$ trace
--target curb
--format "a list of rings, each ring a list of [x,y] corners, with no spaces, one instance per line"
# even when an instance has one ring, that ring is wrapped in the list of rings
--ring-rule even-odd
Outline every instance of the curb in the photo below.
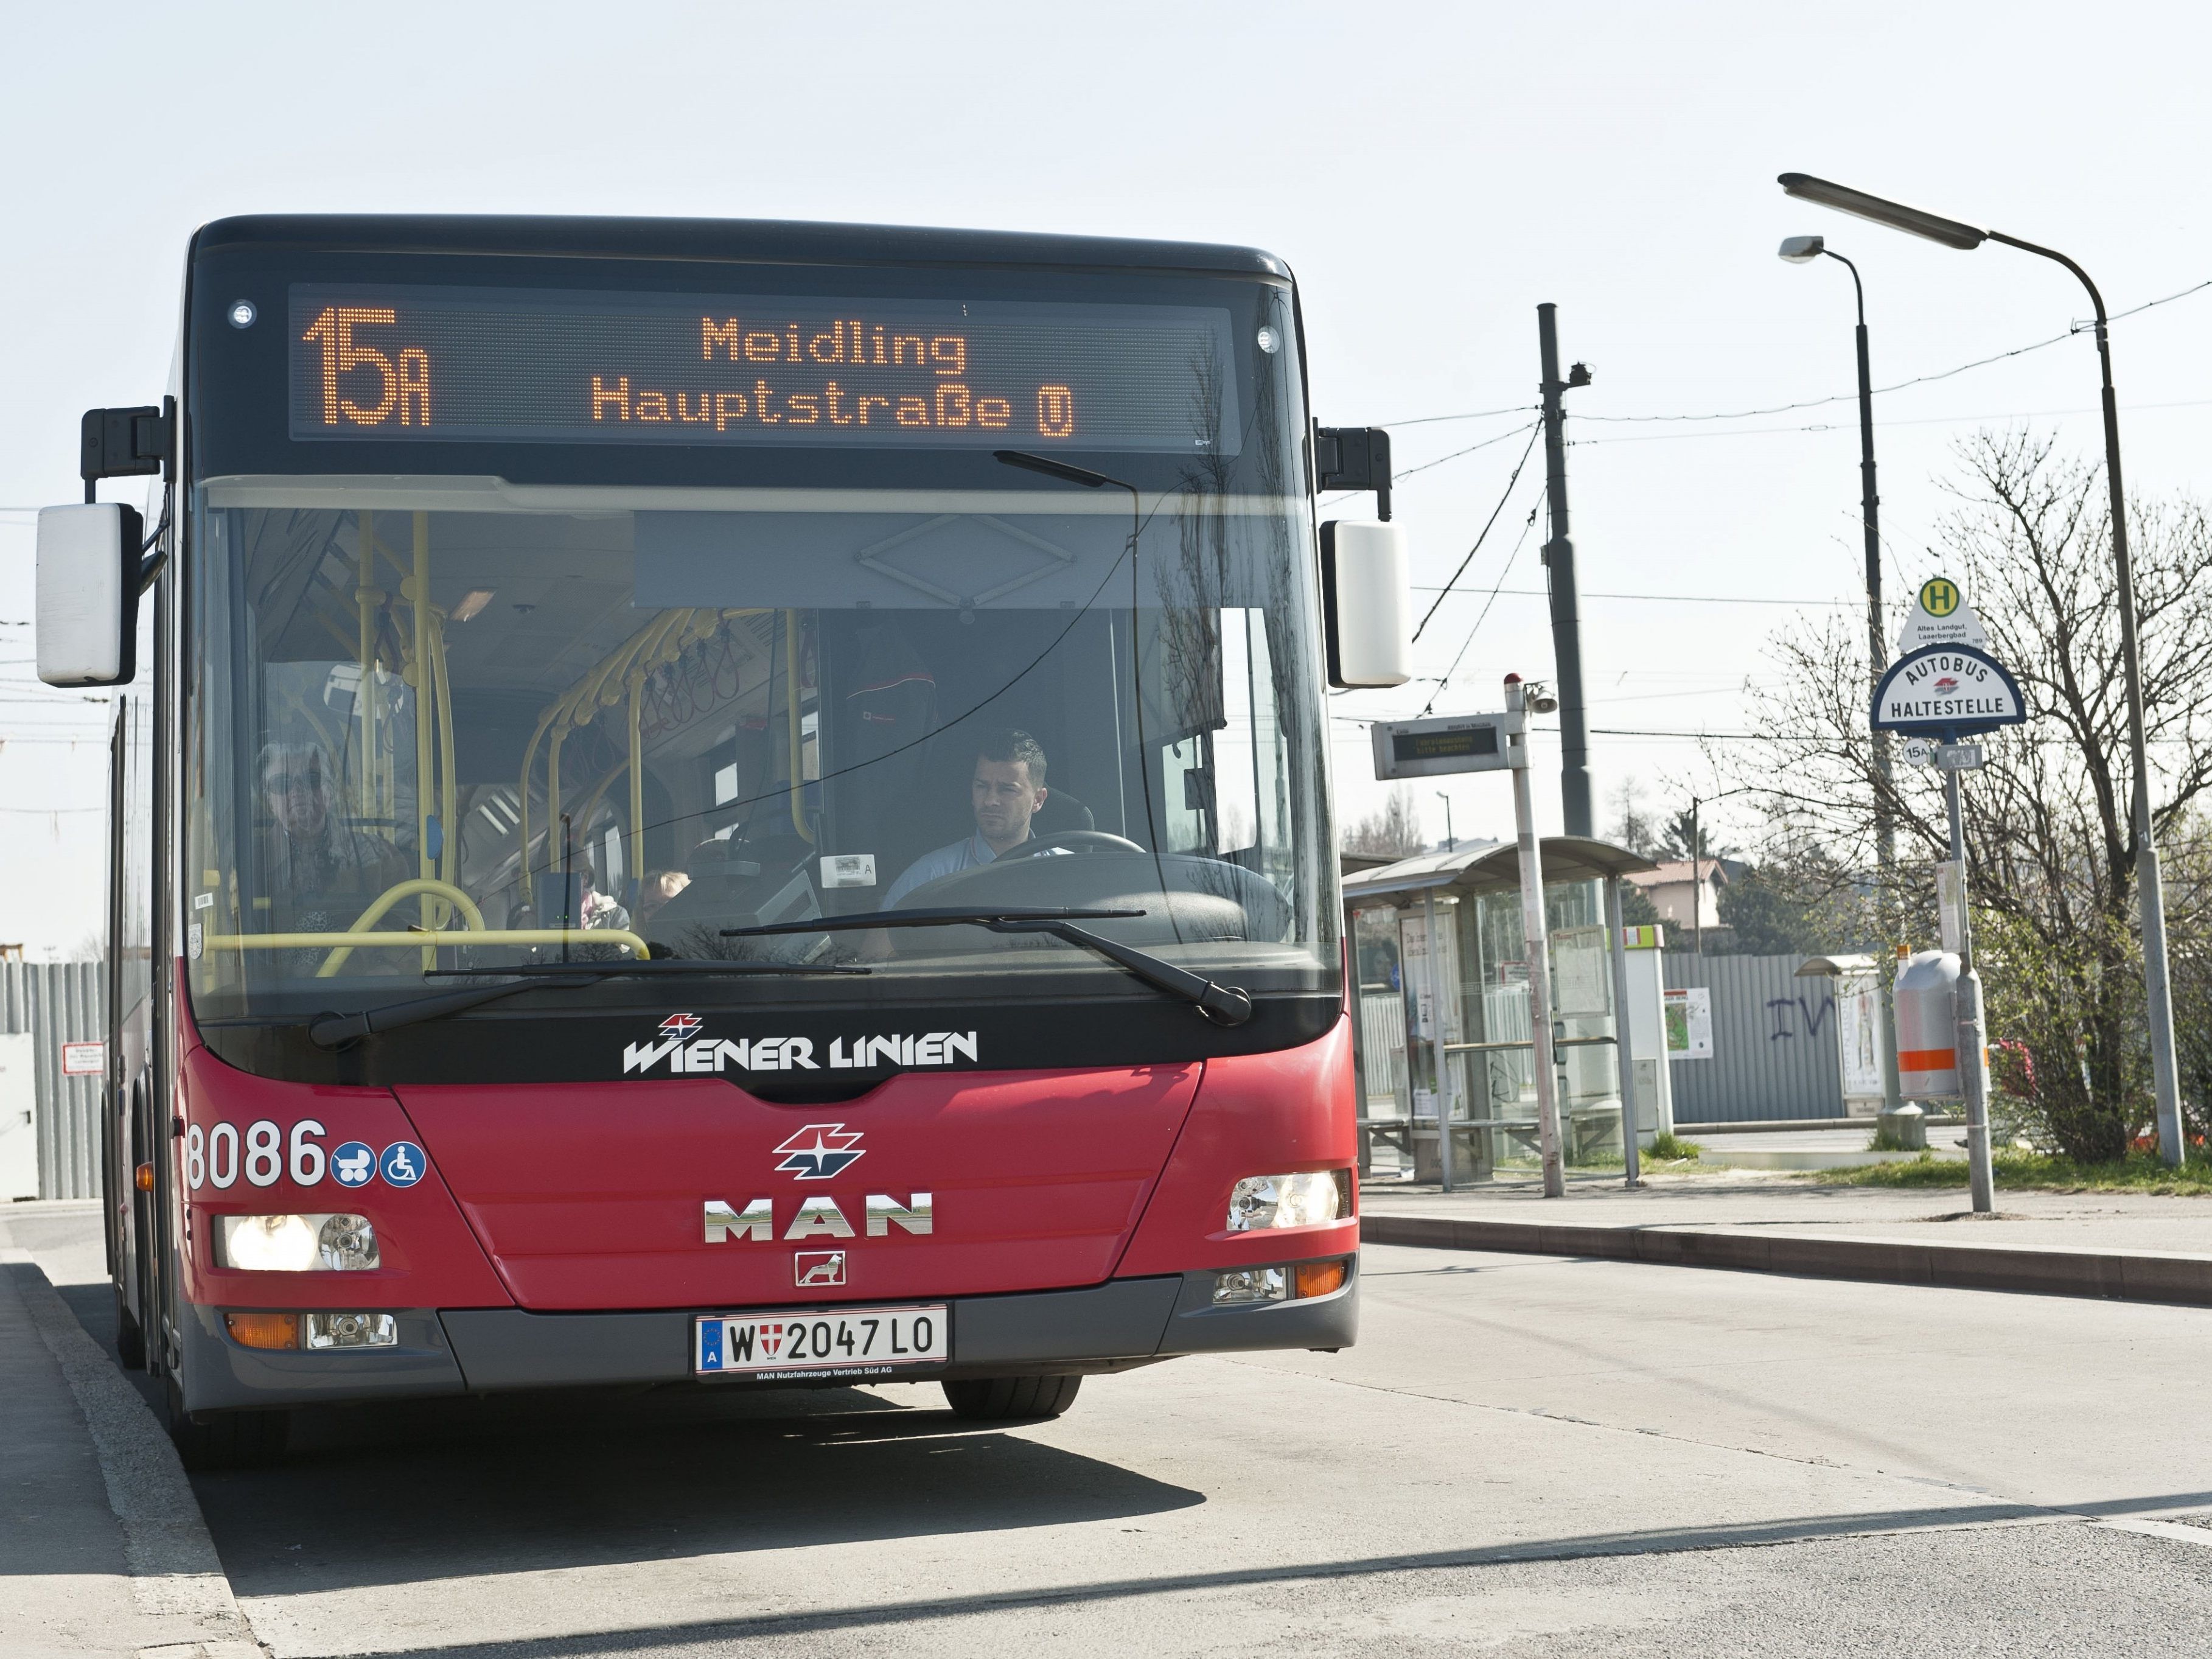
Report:
[[[64,1376],[93,1441],[110,1508],[120,1523],[133,1597],[142,1617],[191,1632],[189,1639],[140,1648],[141,1659],[264,1659],[237,1603],[174,1446],[136,1390],[82,1326],[27,1251],[0,1249],[0,1272],[9,1273],[40,1338]]]
[[[1990,1247],[1843,1237],[1825,1237],[1656,1226],[1600,1226],[1366,1214],[1361,1218],[1362,1243],[1505,1253],[1548,1255],[1833,1279],[2212,1307],[2212,1256],[2108,1252],[2053,1247]]]

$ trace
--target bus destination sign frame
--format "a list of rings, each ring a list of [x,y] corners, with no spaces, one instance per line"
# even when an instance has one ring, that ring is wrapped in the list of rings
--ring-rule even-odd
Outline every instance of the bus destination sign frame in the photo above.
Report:
[[[712,295],[301,283],[289,285],[289,435],[295,441],[1067,449],[1234,456],[1242,434],[1229,310],[1202,307],[869,297]]]

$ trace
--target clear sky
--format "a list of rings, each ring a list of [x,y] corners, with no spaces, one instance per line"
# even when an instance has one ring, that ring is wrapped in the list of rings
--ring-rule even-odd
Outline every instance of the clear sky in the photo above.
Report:
[[[154,401],[171,360],[184,242],[198,222],[240,211],[340,210],[646,213],[962,225],[1254,242],[1285,256],[1301,278],[1316,416],[1330,423],[1394,422],[1401,473],[1517,427],[1527,416],[1409,422],[1534,402],[1537,302],[1558,302],[1565,356],[1593,365],[1595,384],[1571,396],[1570,461],[1599,799],[1632,775],[1657,800],[1709,777],[1694,742],[1663,733],[1741,731],[1741,687],[1769,672],[1761,644],[1794,614],[1853,603],[1860,592],[1856,420],[1849,402],[1729,422],[1598,420],[1765,409],[1852,390],[1850,278],[1838,264],[1778,262],[1783,235],[1821,231],[1865,273],[1877,386],[1931,374],[2063,332],[2087,305],[2057,267],[1995,246],[1960,254],[1785,200],[1773,177],[1792,168],[1832,178],[2068,250],[2091,269],[2116,312],[2212,279],[2212,222],[2202,210],[2212,22],[2196,7],[2014,3],[1396,5],[721,5],[36,6],[6,8],[12,74],[0,110],[0,939],[67,950],[98,928],[101,707],[30,689],[31,519],[19,508],[76,499],[76,422],[84,407]],[[2030,419],[2086,453],[2096,449],[2094,354],[2086,337],[1878,400],[1892,589],[1926,574],[1952,443],[1981,426]],[[2117,325],[2114,342],[2130,483],[2139,491],[2212,490],[2212,289]],[[1427,675],[1466,655],[1439,711],[1497,706],[1502,674],[1550,672],[1537,527],[1503,569],[1541,484],[1535,459],[1418,651]],[[1405,478],[1398,497],[1423,586],[1443,581],[1498,501],[1526,438],[1516,435]],[[1377,803],[1361,718],[1417,712],[1431,686],[1335,698],[1339,803],[1348,817]],[[1504,834],[1506,786],[1488,775],[1452,787],[1458,834]]]

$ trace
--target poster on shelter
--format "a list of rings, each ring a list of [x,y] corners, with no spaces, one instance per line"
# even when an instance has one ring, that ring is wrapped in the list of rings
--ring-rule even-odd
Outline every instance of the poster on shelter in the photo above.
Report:
[[[1664,989],[1662,997],[1668,1059],[1710,1059],[1713,1055],[1711,991],[1707,986]]]
[[[1882,1098],[1884,1088],[1880,1047],[1882,1018],[1877,981],[1871,976],[1839,980],[1837,998],[1839,1048],[1843,1075],[1843,1092],[1847,1099]]]

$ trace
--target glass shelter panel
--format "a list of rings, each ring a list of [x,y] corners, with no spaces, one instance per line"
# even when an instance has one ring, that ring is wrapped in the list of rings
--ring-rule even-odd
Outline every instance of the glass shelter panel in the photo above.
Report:
[[[1585,881],[1551,884],[1545,890],[1555,1033],[1559,1103],[1566,1158],[1570,1164],[1613,1163],[1621,1157],[1611,960],[1602,916],[1602,883]],[[1482,895],[1468,905],[1462,949],[1472,969],[1462,979],[1463,1018],[1474,1036],[1458,1057],[1474,1121],[1494,1123],[1495,1158],[1501,1168],[1537,1163],[1537,1110],[1528,992],[1529,962],[1518,893]]]

